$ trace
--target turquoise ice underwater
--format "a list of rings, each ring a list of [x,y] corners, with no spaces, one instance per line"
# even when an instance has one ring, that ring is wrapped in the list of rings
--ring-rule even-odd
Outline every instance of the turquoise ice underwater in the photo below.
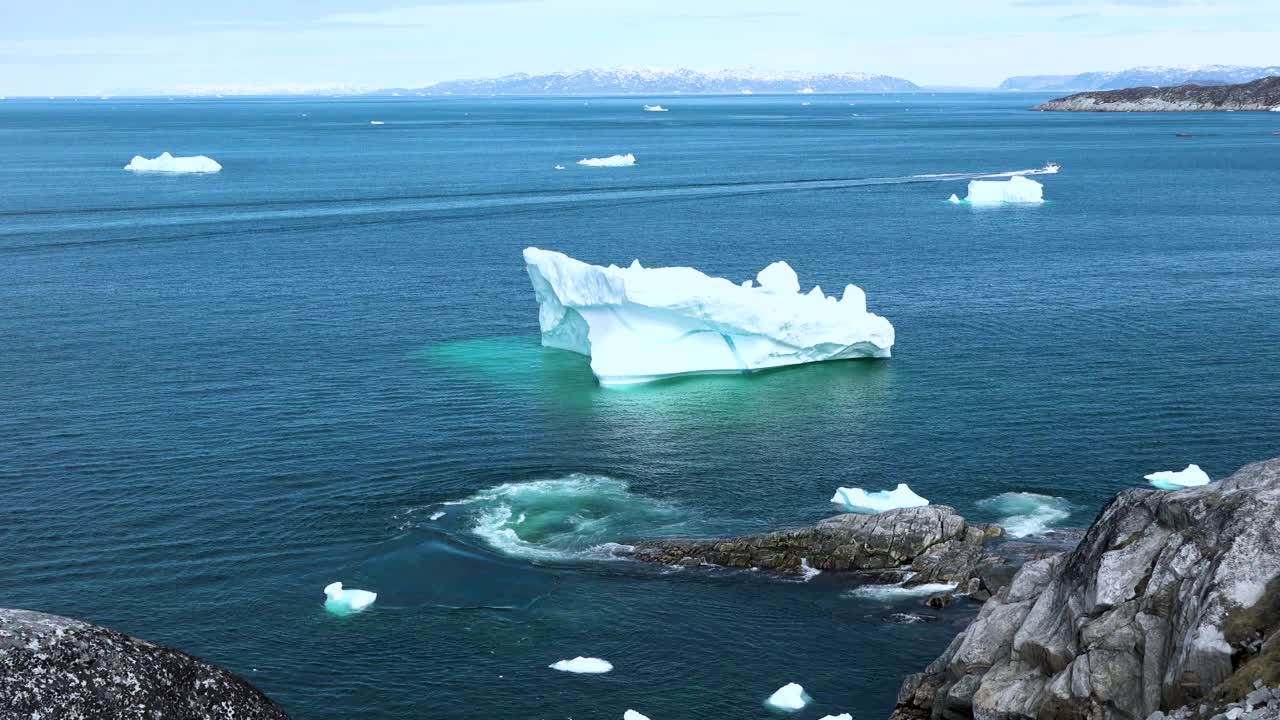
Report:
[[[814,702],[792,717],[884,717],[902,677],[933,660],[970,611],[949,608],[933,624],[886,623],[919,599],[855,595],[830,573],[799,583],[750,574],[664,573],[598,557],[593,546],[645,536],[746,532],[811,522],[840,510],[828,501],[839,486],[891,491],[898,483],[976,519],[1034,515],[1047,526],[1083,525],[1111,493],[1195,462],[1216,479],[1246,462],[1277,454],[1280,332],[1275,196],[1280,174],[1275,118],[1246,113],[1106,116],[1026,112],[1036,98],[1000,95],[899,95],[720,98],[398,100],[7,101],[0,106],[0,255],[0,363],[8,380],[0,399],[3,605],[68,614],[181,648],[242,673],[299,718],[535,717],[616,718],[631,707],[653,719],[770,717],[763,701],[788,682],[801,683]],[[536,305],[520,252],[532,244],[597,264],[683,265],[739,281],[784,258],[807,287],[857,284],[897,331],[892,359],[814,364],[742,377],[691,378],[618,391],[598,386],[584,357],[539,347]],[[864,179],[1035,168],[1058,161],[1041,206],[984,208],[944,202],[964,181],[883,184]],[[214,157],[224,170],[204,176],[137,175],[121,170],[131,157],[166,152]],[[325,610],[323,588],[334,580],[379,594],[368,610],[339,618]],[[614,670],[601,676],[554,672],[548,665],[578,656],[607,658]],[[579,158],[635,153],[633,167],[581,168]]]

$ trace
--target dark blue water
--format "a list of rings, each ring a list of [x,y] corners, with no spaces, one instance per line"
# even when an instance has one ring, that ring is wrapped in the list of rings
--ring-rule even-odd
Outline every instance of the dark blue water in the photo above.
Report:
[[[0,605],[73,615],[185,649],[243,673],[300,718],[616,718],[632,707],[655,719],[767,717],[762,700],[785,682],[801,682],[816,702],[800,716],[883,717],[904,674],[924,666],[971,614],[962,607],[927,625],[885,624],[884,615],[920,602],[848,596],[849,582],[825,574],[806,584],[747,574],[665,573],[598,558],[590,546],[650,535],[747,531],[811,522],[836,510],[827,501],[837,486],[890,487],[897,482],[976,517],[995,519],[982,499],[1013,490],[1063,497],[1076,509],[1065,524],[1086,524],[1105,498],[1149,472],[1199,463],[1216,479],[1246,462],[1280,454],[1280,239],[1275,199],[1280,186],[1280,127],[1270,114],[1092,115],[1027,112],[1028,96],[928,96],[664,99],[671,113],[640,113],[641,100],[3,101],[0,114]],[[532,244],[598,263],[682,264],[741,281],[777,258],[790,261],[806,287],[858,283],[898,331],[894,357],[610,390],[595,386],[585,359],[538,347],[536,309],[519,251]],[[1065,169],[1045,182],[1044,206],[977,209],[942,202],[964,183],[865,182],[861,179],[1036,168],[1049,159]],[[215,176],[135,176],[120,169],[134,153],[210,154],[226,168]],[[373,611],[344,619],[324,613],[321,588],[334,579],[381,593]],[[616,669],[603,677],[555,673],[545,666],[580,654],[608,658]],[[580,169],[577,158],[630,152],[641,161],[629,169]]]

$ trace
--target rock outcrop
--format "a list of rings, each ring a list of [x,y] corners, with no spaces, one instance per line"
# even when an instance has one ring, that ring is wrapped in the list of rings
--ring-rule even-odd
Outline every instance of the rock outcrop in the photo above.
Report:
[[[894,719],[955,718],[1006,720],[1025,718],[1088,718],[1092,720],[1141,720],[1157,712],[1185,706],[1213,708],[1224,700],[1239,700],[1259,679],[1268,682],[1280,669],[1280,467],[1279,459],[1246,466],[1225,481],[1174,492],[1140,489],[1123,492],[1105,507],[1075,550],[1029,562],[983,608],[971,625],[924,672],[909,677],[900,691]]]
[[[634,559],[669,565],[710,565],[734,568],[755,568],[795,574],[807,568],[828,571],[878,571],[891,582],[909,577],[911,583],[965,582],[989,568],[1005,565],[1005,560],[985,552],[985,540],[1002,534],[999,527],[969,524],[955,510],[947,506],[935,505],[893,510],[875,515],[845,514],[825,519],[813,527],[726,539],[639,541],[626,552]]]
[[[1135,112],[1161,111],[1265,111],[1280,107],[1280,77],[1267,77],[1252,82],[1230,85],[1205,86],[1192,84],[1169,87],[1140,87],[1117,90],[1084,92],[1048,101],[1032,108],[1038,110],[1063,111],[1088,111]]]
[[[93,720],[104,717],[114,720],[286,720],[286,714],[262,693],[239,677],[179,651],[160,646],[73,619],[31,611],[0,609],[0,718],[55,718],[67,720]]]

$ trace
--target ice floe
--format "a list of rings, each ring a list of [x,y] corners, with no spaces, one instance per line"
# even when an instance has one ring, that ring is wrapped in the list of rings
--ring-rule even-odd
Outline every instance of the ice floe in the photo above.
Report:
[[[566,168],[565,166],[558,164],[556,165],[555,165],[553,169],[556,170],[565,170]]]
[[[967,195],[964,202],[971,204],[1032,203],[1043,203],[1043,187],[1041,183],[1020,175],[1016,175],[1004,181],[994,180],[973,180],[969,182]]]
[[[848,713],[843,713],[838,715],[828,715],[818,720],[852,720],[852,715]]]
[[[578,161],[577,164],[590,167],[618,167],[631,166],[636,164],[636,159],[633,153],[628,153],[624,155],[616,155],[600,158],[585,158]]]
[[[623,716],[623,720],[650,720],[648,717],[632,709],[628,709]]]
[[[612,664],[605,660],[598,658],[591,658],[579,656],[571,660],[561,660],[548,666],[552,669],[559,671],[580,674],[600,674],[610,672],[613,668]]]
[[[438,511],[433,513],[429,516],[429,520],[433,521],[438,520],[444,517],[447,513],[444,511]]]
[[[637,260],[626,268],[593,266],[560,253],[529,247],[523,252],[539,308],[539,322],[544,346],[572,351],[591,357],[591,369],[603,385],[631,384],[684,374],[739,373],[816,361],[889,357],[895,329],[886,318],[867,312],[865,293],[856,285],[847,285],[840,299],[824,295],[818,286],[803,295],[795,272],[784,262],[774,262],[756,276],[757,287],[714,278],[688,267],[643,268]]]
[[[998,523],[1010,537],[1017,538],[1043,534],[1056,524],[1069,517],[1071,513],[1070,503],[1064,498],[1025,492],[1009,492],[978,501],[977,506],[998,513],[1001,517]]]
[[[360,612],[372,605],[377,597],[376,593],[364,590],[354,589],[344,589],[342,582],[334,582],[323,588],[326,596],[325,607],[329,612],[342,615]]]
[[[804,708],[810,699],[805,693],[802,686],[796,683],[788,683],[774,692],[766,701],[768,706],[785,711],[795,711]]]
[[[207,156],[196,156],[174,157],[168,152],[164,152],[160,155],[151,159],[140,156],[134,156],[124,169],[136,172],[179,173],[209,173],[221,171],[223,166]]]
[[[372,120],[371,122],[370,120],[370,125],[376,126],[380,126],[385,124],[385,122],[384,121],[376,120]]]
[[[669,108],[666,108],[660,105],[649,105],[645,104],[647,105],[643,105],[643,110],[647,112],[667,112]]]
[[[957,195],[953,193],[948,199],[948,202],[954,204],[958,204],[962,202]]]
[[[1144,476],[1152,485],[1160,489],[1173,490],[1208,484],[1212,479],[1196,464],[1191,464],[1181,471],[1161,471]]]
[[[892,491],[865,492],[862,488],[838,488],[831,499],[832,503],[843,506],[856,512],[877,513],[900,508],[926,506],[930,502],[912,491],[907,484],[901,483]]]

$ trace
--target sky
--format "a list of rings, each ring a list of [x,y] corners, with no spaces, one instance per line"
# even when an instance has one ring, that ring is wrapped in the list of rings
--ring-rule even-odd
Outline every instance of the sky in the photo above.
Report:
[[[79,95],[194,92],[251,93],[419,87],[441,80],[604,67],[713,69],[753,67],[772,71],[880,73],[902,77],[922,85],[993,86],[1009,75],[1064,74],[1147,65],[1188,66],[1209,64],[1280,65],[1280,0],[677,0],[82,0],[0,0],[0,95]]]

